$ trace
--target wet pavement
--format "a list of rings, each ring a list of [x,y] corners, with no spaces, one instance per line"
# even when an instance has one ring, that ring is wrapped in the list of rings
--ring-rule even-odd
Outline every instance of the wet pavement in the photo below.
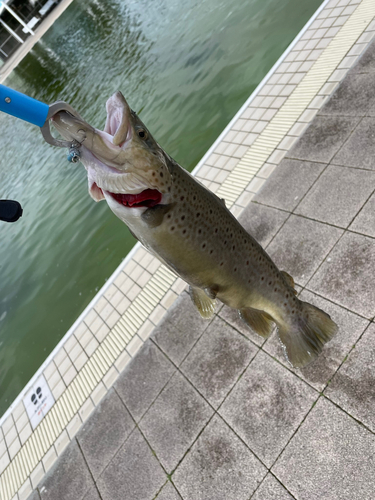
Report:
[[[326,310],[339,325],[339,332],[314,363],[302,370],[291,370],[274,333],[267,342],[247,328],[232,310],[223,306],[210,321],[201,319],[186,292],[182,294],[76,436],[28,499],[101,500],[291,500],[362,500],[374,498],[375,484],[375,323],[375,216],[375,46],[374,42],[338,88],[241,215],[240,221],[266,249],[279,268],[293,275],[301,298]]]

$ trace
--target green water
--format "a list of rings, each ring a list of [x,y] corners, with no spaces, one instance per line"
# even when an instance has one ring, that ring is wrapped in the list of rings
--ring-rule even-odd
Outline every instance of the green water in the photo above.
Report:
[[[105,100],[119,88],[162,146],[187,169],[192,169],[317,8],[322,0],[188,0],[132,1],[110,0],[76,0],[59,19],[6,81],[7,85],[47,103],[62,99],[70,103],[94,126],[103,127],[105,120]],[[15,224],[0,223],[0,416],[4,412],[135,243],[125,226],[110,212],[105,203],[95,204],[87,193],[87,181],[83,166],[69,165],[65,158],[66,152],[44,144],[38,128],[5,115],[0,115],[1,158],[0,179],[0,198],[11,198],[21,201],[25,215]]]

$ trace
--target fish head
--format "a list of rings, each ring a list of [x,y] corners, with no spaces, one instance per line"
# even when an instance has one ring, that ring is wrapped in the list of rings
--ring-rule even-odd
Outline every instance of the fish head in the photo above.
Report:
[[[148,208],[163,203],[168,203],[170,196],[172,177],[168,169],[165,153],[156,142],[137,114],[131,109],[121,92],[117,91],[106,102],[107,118],[103,131],[96,129],[81,119],[72,115],[66,111],[58,112],[52,119],[52,123],[59,133],[67,140],[77,140],[80,144],[80,158],[87,171],[90,196],[96,201],[106,200],[110,208],[118,217],[126,222],[130,209],[138,209],[140,214]]]

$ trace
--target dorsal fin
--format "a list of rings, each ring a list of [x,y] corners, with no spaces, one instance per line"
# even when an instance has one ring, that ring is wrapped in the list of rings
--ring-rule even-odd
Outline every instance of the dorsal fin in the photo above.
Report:
[[[286,272],[284,271],[280,271],[280,272],[284,278],[286,282],[292,289],[294,294],[297,295],[297,291],[295,289],[295,283],[293,277]]]

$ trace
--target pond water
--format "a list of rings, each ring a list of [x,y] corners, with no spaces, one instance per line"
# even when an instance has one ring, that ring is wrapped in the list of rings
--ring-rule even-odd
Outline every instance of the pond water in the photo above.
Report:
[[[197,163],[285,49],[319,6],[322,0],[184,0],[137,1],[109,0],[75,0],[4,83],[48,104],[59,99],[67,101],[94,126],[103,128],[105,121],[105,101],[116,90],[121,90],[134,110],[138,112],[161,146],[184,167],[191,171]],[[1,154],[0,199],[12,198],[21,202],[25,215],[15,224],[0,223],[0,416],[4,412],[135,243],[127,228],[108,209],[105,202],[97,204],[88,196],[86,176],[83,166],[68,164],[66,152],[44,144],[38,128],[6,115],[0,115]]]

